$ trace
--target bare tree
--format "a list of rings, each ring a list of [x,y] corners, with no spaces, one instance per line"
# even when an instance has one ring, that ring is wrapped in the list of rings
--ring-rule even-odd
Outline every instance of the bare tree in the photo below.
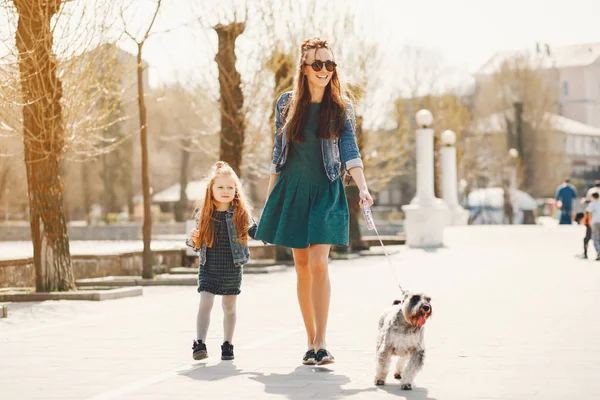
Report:
[[[14,41],[2,38],[2,44],[10,51],[3,59],[3,84],[0,88],[0,101],[7,106],[0,109],[0,133],[22,132],[32,241],[36,274],[36,287],[37,291],[68,290],[75,288],[70,255],[64,207],[63,175],[64,171],[63,154],[89,153],[99,142],[99,119],[106,110],[84,111],[87,102],[82,100],[90,96],[90,72],[97,67],[83,56],[87,50],[99,45],[105,37],[107,11],[94,2],[78,3],[61,0],[14,0],[3,4],[2,11],[8,18],[8,29],[14,36]],[[103,88],[97,88],[96,92],[101,93]]]
[[[128,31],[125,25],[124,30],[125,34],[137,44],[137,77],[138,103],[140,130],[141,160],[141,175],[144,210],[144,216],[142,232],[143,234],[143,262],[142,277],[150,280],[153,276],[152,265],[153,267],[153,258],[151,248],[151,237],[152,225],[150,184],[148,170],[149,159],[148,152],[148,140],[147,111],[144,96],[144,66],[142,56],[143,47],[150,36],[151,31],[159,12],[162,0],[157,0],[155,9],[151,19],[140,39]],[[123,12],[121,14],[124,22]]]
[[[416,143],[415,132],[417,128],[415,119],[415,115],[419,110],[424,108],[430,110],[434,117],[433,128],[435,132],[434,142],[435,158],[435,185],[439,194],[441,174],[438,155],[440,134],[447,129],[453,130],[457,136],[457,157],[459,163],[463,153],[462,147],[464,134],[472,118],[465,100],[459,91],[461,83],[454,75],[452,70],[445,66],[440,54],[424,48],[407,46],[399,53],[397,63],[402,66],[398,72],[398,95],[394,102],[394,113],[396,117],[397,125],[397,134],[402,142],[406,159],[401,172],[397,175],[405,192],[402,198],[410,198],[415,194],[416,168]]]
[[[219,130],[218,125],[219,105],[208,98],[205,89],[201,87],[185,87],[179,84],[163,88],[156,94],[157,102],[150,104],[149,113],[157,118],[156,125],[160,126],[159,136],[161,144],[168,144],[174,147],[173,155],[177,156],[180,191],[179,200],[174,208],[175,221],[184,221],[190,218],[190,208],[186,190],[188,183],[191,179],[202,177],[204,173],[218,157],[212,149],[219,147]],[[173,184],[171,179],[168,184]]]
[[[60,165],[64,140],[63,116],[61,103],[62,93],[62,85],[57,73],[57,62],[52,49],[53,41],[51,21],[61,6],[61,1],[13,0],[19,19],[16,34],[16,44],[19,54],[18,61],[23,102],[23,127],[25,156],[30,204],[30,221],[34,252],[34,262],[36,273],[36,290],[41,291],[59,290],[63,291],[75,289],[75,284],[70,255],[68,235],[62,207],[63,203],[63,189],[60,177]]]
[[[518,149],[521,175],[519,181],[522,188],[538,196],[551,195],[557,178],[556,171],[561,178],[564,171],[564,148],[560,133],[553,130],[552,121],[557,105],[557,71],[553,68],[547,68],[547,55],[536,53],[523,53],[503,60],[495,71],[488,75],[479,75],[475,100],[475,111],[478,121],[474,134],[489,131],[502,136],[501,143],[494,155],[496,167],[495,172],[496,182],[502,182],[506,174],[504,165],[508,149],[513,148]]]

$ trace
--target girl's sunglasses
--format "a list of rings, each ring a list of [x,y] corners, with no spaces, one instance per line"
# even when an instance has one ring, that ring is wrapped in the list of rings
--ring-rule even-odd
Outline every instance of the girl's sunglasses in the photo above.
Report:
[[[304,63],[306,64],[304,65],[310,65],[315,72],[318,72],[322,70],[323,65],[325,65],[325,67],[328,72],[332,72],[335,71],[337,65],[334,61],[328,60],[327,61],[315,60],[313,63],[309,64]]]

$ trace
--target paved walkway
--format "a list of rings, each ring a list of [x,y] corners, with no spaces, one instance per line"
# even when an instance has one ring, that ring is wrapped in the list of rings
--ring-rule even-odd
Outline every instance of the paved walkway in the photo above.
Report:
[[[328,343],[338,362],[324,369],[299,366],[304,347],[304,334],[295,295],[295,276],[293,270],[275,274],[245,276],[238,308],[238,328],[235,335],[236,361],[220,362],[219,349],[222,339],[222,313],[216,303],[207,342],[211,358],[197,363],[190,358],[198,296],[192,287],[147,287],[143,297],[103,302],[55,302],[10,304],[9,318],[0,320],[0,398],[9,400],[30,399],[236,399],[464,399],[598,399],[600,391],[600,314],[594,307],[600,303],[600,262],[577,260],[583,229],[579,227],[518,227],[471,227],[447,229],[445,249],[427,251],[402,248],[392,259],[404,287],[428,292],[433,298],[434,316],[427,324],[427,360],[412,392],[403,392],[392,378],[385,387],[373,386],[375,332],[379,315],[397,295],[392,273],[384,258],[375,256],[331,263],[332,301]]]
[[[70,241],[70,250],[72,255],[101,255],[120,254],[130,252],[139,252],[143,250],[143,242],[140,240],[134,241],[124,240],[110,241]],[[27,241],[10,241],[8,242],[0,242],[0,260],[9,260],[27,258],[33,257],[33,246],[31,242]],[[162,250],[174,250],[186,248],[185,241],[185,236],[181,235],[181,240],[152,240],[152,249],[157,251]]]

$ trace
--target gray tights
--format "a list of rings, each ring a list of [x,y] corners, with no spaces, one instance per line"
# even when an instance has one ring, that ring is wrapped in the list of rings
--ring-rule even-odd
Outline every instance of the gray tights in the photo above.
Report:
[[[215,295],[206,291],[202,291],[200,294],[200,302],[197,317],[197,339],[206,343],[206,338],[208,329],[210,322],[210,315],[214,302]],[[228,295],[222,296],[222,305],[224,316],[223,324],[224,326],[224,340],[232,343],[232,339],[236,321],[236,303],[237,295]]]

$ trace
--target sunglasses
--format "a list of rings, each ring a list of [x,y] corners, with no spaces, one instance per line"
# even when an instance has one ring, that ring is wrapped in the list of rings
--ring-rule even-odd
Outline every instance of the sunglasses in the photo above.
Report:
[[[337,65],[334,61],[328,60],[327,61],[315,60],[313,63],[309,64],[305,63],[305,65],[307,65],[311,66],[314,71],[318,72],[322,70],[323,65],[325,65],[325,67],[328,72],[332,72],[335,71]]]

